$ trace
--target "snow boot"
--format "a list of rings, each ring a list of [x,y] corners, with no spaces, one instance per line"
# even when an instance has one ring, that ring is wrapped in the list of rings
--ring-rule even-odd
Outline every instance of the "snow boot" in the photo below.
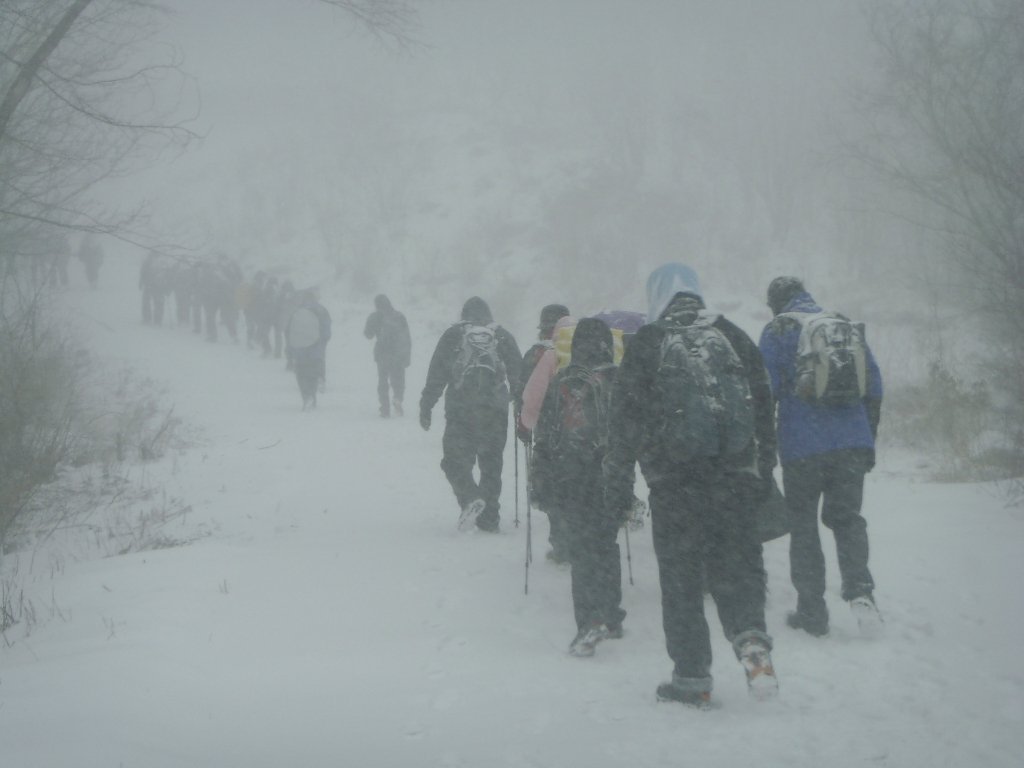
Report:
[[[883,627],[883,622],[872,596],[866,595],[850,599],[850,609],[857,621],[859,630],[863,637],[871,639],[876,638],[881,634]]]
[[[788,626],[794,629],[802,630],[815,637],[822,637],[828,635],[829,628],[827,619],[823,621],[809,617],[797,611],[787,613],[786,622]]]
[[[778,681],[775,675],[768,647],[760,639],[753,638],[744,642],[739,651],[739,659],[745,670],[750,694],[753,698],[759,701],[765,701],[776,697],[778,693]]]
[[[597,624],[580,630],[570,645],[569,650],[570,655],[577,657],[584,658],[594,656],[597,643],[609,636],[607,626],[603,624]]]
[[[656,699],[661,702],[676,702],[695,709],[705,711],[713,708],[710,690],[705,690],[693,687],[692,680],[688,686],[673,675],[673,679],[658,686],[656,690]]]
[[[475,524],[477,519],[484,510],[486,506],[486,502],[481,499],[475,499],[466,505],[463,509],[458,522],[458,530],[463,531],[470,530]]]

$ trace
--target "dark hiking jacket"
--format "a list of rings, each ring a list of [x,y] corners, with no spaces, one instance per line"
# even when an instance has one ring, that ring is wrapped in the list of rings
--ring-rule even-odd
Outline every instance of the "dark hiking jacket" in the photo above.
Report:
[[[634,465],[638,462],[648,486],[669,479],[695,482],[707,477],[751,478],[758,483],[759,471],[766,474],[775,464],[776,442],[773,415],[773,399],[767,375],[757,346],[744,331],[721,315],[712,323],[729,341],[742,364],[751,394],[754,411],[754,438],[747,449],[735,455],[678,463],[668,457],[665,447],[658,443],[659,428],[664,416],[656,411],[653,398],[656,376],[661,360],[661,345],[670,323],[678,321],[687,314],[694,315],[703,305],[701,300],[679,293],[660,315],[658,320],[642,327],[627,348],[618,373],[612,396],[608,453],[604,466],[607,503],[614,508],[626,509],[633,500]]]
[[[375,299],[375,311],[368,316],[364,329],[364,336],[368,339],[375,339],[374,350],[374,359],[376,363],[405,367],[409,366],[411,358],[411,340],[408,324],[404,314],[394,309],[387,296],[380,294]]]
[[[448,419],[482,409],[507,411],[510,400],[510,393],[514,392],[519,382],[522,356],[514,337],[502,327],[494,325],[490,309],[483,299],[474,296],[464,304],[461,316],[462,320],[448,328],[442,335],[436,346],[429,365],[426,383],[421,393],[420,406],[421,413],[431,411],[443,394],[445,398],[445,415]],[[505,369],[505,377],[492,391],[484,392],[454,386],[454,368],[463,340],[464,330],[467,324],[494,326],[497,343],[497,353]]]

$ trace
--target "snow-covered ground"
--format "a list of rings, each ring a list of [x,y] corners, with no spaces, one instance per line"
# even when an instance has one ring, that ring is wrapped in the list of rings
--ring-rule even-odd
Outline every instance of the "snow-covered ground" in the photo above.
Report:
[[[405,419],[378,419],[370,344],[360,334],[371,302],[353,306],[326,289],[324,301],[334,317],[327,389],[316,412],[300,413],[297,386],[281,364],[223,340],[210,345],[184,329],[141,326],[133,272],[110,260],[97,293],[75,286],[66,301],[98,355],[164,383],[168,405],[199,434],[192,444],[135,471],[147,484],[192,508],[163,526],[164,540],[197,540],[186,545],[97,559],[50,544],[6,560],[19,569],[38,612],[31,634],[12,627],[0,649],[0,763],[4,768],[374,766],[786,766],[793,768],[864,766],[1019,766],[1024,752],[1024,672],[1015,665],[1024,635],[1019,589],[1024,517],[983,486],[929,484],[893,468],[884,451],[868,483],[866,506],[878,600],[887,622],[882,639],[862,640],[838,594],[834,551],[828,548],[832,634],[821,640],[787,629],[783,618],[794,602],[785,539],[767,544],[768,620],[782,693],[775,703],[754,703],[708,602],[715,654],[716,710],[707,713],[655,701],[654,688],[671,673],[661,630],[660,598],[649,527],[630,536],[633,584],[624,583],[625,638],[603,643],[592,660],[575,659],[565,652],[574,633],[567,569],[545,562],[547,524],[543,514],[532,515],[533,561],[526,580],[527,513],[521,491],[517,528],[512,441],[507,449],[501,535],[456,532],[456,503],[440,470],[441,410],[430,433],[419,430],[415,406],[438,329],[458,311],[410,317],[415,339]],[[525,350],[532,330],[513,328]]]

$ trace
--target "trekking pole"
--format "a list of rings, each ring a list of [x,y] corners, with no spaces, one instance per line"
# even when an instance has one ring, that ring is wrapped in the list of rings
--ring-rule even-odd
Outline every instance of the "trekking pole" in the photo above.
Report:
[[[526,544],[525,565],[524,588],[524,595],[528,595],[529,566],[532,560],[532,530],[530,488],[528,475],[529,471],[531,450],[529,445],[525,445],[524,450],[527,472],[526,501]]]
[[[518,528],[520,523],[519,520],[519,452],[518,447],[519,439],[515,434],[513,437],[514,445],[514,468],[515,490],[514,496],[515,502],[515,510],[514,527]]]
[[[629,525],[628,522],[624,527],[627,561],[627,566],[630,586],[634,586],[631,558],[631,553],[628,530],[629,530]]]

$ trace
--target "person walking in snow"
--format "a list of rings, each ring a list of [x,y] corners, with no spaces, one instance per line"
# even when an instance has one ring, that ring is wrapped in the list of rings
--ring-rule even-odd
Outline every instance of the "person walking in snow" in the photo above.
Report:
[[[712,688],[710,634],[704,614],[703,569],[725,634],[745,670],[752,696],[767,699],[778,690],[770,655],[772,642],[765,625],[766,578],[756,516],[757,505],[770,490],[769,476],[776,460],[771,391],[757,345],[737,326],[721,316],[707,313],[696,273],[683,264],[667,264],[653,271],[647,282],[649,323],[639,330],[626,349],[612,394],[608,451],[605,461],[605,500],[609,511],[623,516],[633,502],[634,466],[638,461],[650,491],[652,533],[661,586],[663,622],[668,654],[674,663],[671,680],[657,687],[658,698],[700,707],[708,705]]]
[[[324,363],[326,346],[331,337],[331,319],[327,309],[318,301],[314,288],[299,292],[297,306],[288,320],[285,332],[285,336],[303,403],[303,410],[315,409],[317,403],[317,385]]]
[[[520,377],[515,394],[515,412],[517,427],[517,435],[524,443],[529,444],[531,440],[531,430],[523,428],[519,421],[523,403],[523,390],[531,375],[545,353],[554,349],[553,337],[556,323],[562,318],[570,315],[570,311],[565,305],[557,304],[550,304],[543,307],[540,313],[538,328],[538,340],[524,353]]]
[[[613,360],[613,336],[607,325],[601,320],[590,318],[578,322],[572,339],[570,364],[556,375],[547,391],[534,437],[533,497],[539,509],[556,509],[571,567],[571,591],[577,632],[568,650],[573,656],[591,657],[601,639],[622,637],[625,612],[621,607],[621,563],[617,535],[624,519],[621,510],[608,509],[603,501],[602,464],[607,443],[609,402],[616,370]]]
[[[825,563],[819,534],[818,511],[821,503],[821,521],[833,532],[838,555],[842,598],[849,603],[865,635],[875,633],[881,626],[873,595],[874,582],[868,567],[867,523],[861,513],[865,475],[875,464],[875,445],[882,400],[881,374],[859,327],[839,315],[823,312],[797,277],[776,277],[768,287],[767,302],[775,318],[764,328],[759,343],[778,405],[777,419],[784,494],[790,511],[790,576],[798,595],[796,609],[786,617],[789,626],[819,637],[829,632],[829,615],[825,600]],[[817,357],[809,339],[829,335],[833,358],[846,357],[843,367],[851,373],[847,382],[836,369],[821,380],[830,363]]]
[[[562,305],[549,305],[546,316],[542,310],[541,324],[553,323],[550,328],[542,328],[542,333],[547,336],[548,345],[536,344],[532,349],[541,349],[535,359],[524,358],[523,384],[520,388],[520,405],[517,420],[517,432],[521,439],[525,438],[528,445],[532,439],[532,433],[538,423],[548,389],[558,370],[559,365],[553,341],[554,334],[563,328],[574,328],[578,322],[567,312],[561,315]],[[548,498],[541,509],[549,516],[549,543],[552,547],[547,554],[548,559],[557,564],[569,562],[569,549],[563,516],[557,498]],[[531,449],[528,453],[528,467],[530,482],[532,486],[539,459]],[[531,502],[537,501],[531,488]],[[529,363],[529,374],[525,368]]]
[[[489,307],[483,299],[473,296],[462,307],[461,319],[442,334],[431,358],[426,382],[421,394],[419,420],[423,430],[430,430],[433,406],[444,395],[445,426],[441,467],[451,486],[461,510],[459,528],[466,531],[474,524],[482,531],[497,532],[500,518],[499,498],[502,485],[503,452],[507,441],[509,404],[519,378],[522,357],[513,335],[494,321]],[[474,465],[479,468],[479,481],[473,478]]]
[[[379,401],[379,413],[382,418],[390,417],[392,406],[396,415],[402,416],[405,385],[405,372],[411,362],[411,339],[408,324],[404,314],[395,309],[386,295],[380,294],[375,297],[375,311],[368,316],[364,328],[364,337],[375,340],[373,352],[378,374],[377,392]]]

